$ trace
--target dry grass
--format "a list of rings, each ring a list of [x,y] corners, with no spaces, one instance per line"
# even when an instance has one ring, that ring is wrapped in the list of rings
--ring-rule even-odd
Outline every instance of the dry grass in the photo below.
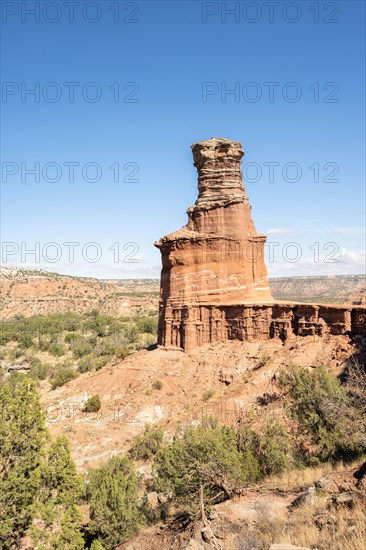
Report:
[[[311,485],[316,481],[329,474],[344,471],[350,471],[360,466],[366,459],[366,455],[361,458],[348,464],[341,461],[335,464],[329,463],[331,462],[321,464],[317,466],[285,472],[280,475],[269,477],[266,480],[266,485],[274,489],[274,488],[287,491],[296,491]]]
[[[255,543],[255,548],[268,549],[272,543],[285,543],[320,550],[366,550],[366,508],[364,502],[356,505],[351,509],[346,507],[336,508],[330,502],[329,495],[318,493],[314,504],[307,504],[299,507],[287,514],[273,516],[263,504],[258,510],[259,516],[255,526],[248,534]],[[268,480],[268,486],[285,491],[296,491],[307,486],[313,485],[315,481],[329,474],[354,470],[366,460],[363,458],[350,464],[339,463],[335,465],[327,464],[301,470],[289,472],[280,476],[273,477]]]
[[[289,515],[273,517],[264,506],[259,512],[258,520],[254,528],[241,534],[241,540],[247,544],[244,548],[252,548],[266,550],[274,543],[292,544],[297,546],[320,550],[366,550],[366,512],[364,506],[358,505],[351,510],[347,508],[336,510],[330,510],[325,499],[322,501],[318,501],[316,505],[307,505],[299,508]],[[252,545],[248,545],[249,540]]]

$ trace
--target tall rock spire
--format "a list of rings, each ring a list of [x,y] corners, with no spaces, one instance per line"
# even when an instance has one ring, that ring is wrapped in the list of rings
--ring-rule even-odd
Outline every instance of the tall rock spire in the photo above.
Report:
[[[192,146],[194,162],[198,172],[198,197],[194,205],[188,209],[188,224],[181,229],[160,239],[155,245],[160,249],[162,255],[161,292],[159,335],[159,343],[164,341],[163,335],[170,309],[190,305],[261,303],[272,301],[264,258],[265,235],[258,234],[251,218],[251,209],[245,192],[240,169],[241,159],[244,154],[241,143],[222,138],[214,138],[199,142]]]
[[[276,338],[284,341],[295,336],[315,336],[357,334],[366,335],[366,307],[361,305],[335,305],[292,303],[273,301],[269,288],[264,256],[265,235],[258,234],[251,218],[250,206],[245,192],[240,169],[241,158],[244,154],[241,143],[222,138],[214,138],[192,145],[194,163],[198,171],[198,197],[194,205],[188,209],[188,224],[181,229],[159,240],[155,245],[160,249],[162,257],[161,287],[159,311],[158,345],[190,351],[204,344],[231,340],[254,341]]]
[[[198,172],[198,185],[199,195],[194,206],[188,209],[189,222],[187,226],[195,230],[216,234],[224,234],[241,237],[246,233],[251,236],[257,233],[251,219],[249,202],[244,189],[240,167],[242,158],[244,154],[241,143],[222,138],[213,138],[209,140],[196,143],[192,147],[194,162]],[[228,208],[237,205],[237,208]]]

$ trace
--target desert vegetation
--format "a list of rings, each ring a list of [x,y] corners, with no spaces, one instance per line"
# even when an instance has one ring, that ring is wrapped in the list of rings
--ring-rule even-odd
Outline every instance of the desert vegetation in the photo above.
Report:
[[[14,382],[7,381],[0,387],[0,402],[3,420],[0,424],[0,544],[2,548],[19,548],[20,543],[26,534],[32,542],[27,548],[84,548],[81,530],[82,515],[79,506],[83,485],[82,478],[77,474],[75,465],[71,458],[69,444],[65,437],[61,436],[52,441],[45,424],[46,416],[41,404],[36,382],[27,377]]]
[[[125,456],[113,456],[97,468],[91,468],[84,476],[78,475],[65,435],[52,439],[46,427],[45,412],[41,406],[37,380],[32,374],[12,375],[3,378],[0,389],[0,403],[3,421],[0,426],[0,544],[2,548],[18,548],[21,542],[24,548],[49,549],[57,548],[78,550],[84,548],[112,550],[135,535],[145,526],[174,517],[184,519],[185,525],[203,520],[208,538],[214,545],[216,536],[208,521],[215,505],[267,487],[296,491],[313,482],[322,474],[364,459],[366,451],[366,427],[363,389],[366,381],[365,371],[359,362],[351,360],[343,383],[325,368],[312,369],[293,366],[278,377],[276,394],[282,402],[282,414],[264,416],[260,425],[248,416],[240,419],[236,426],[223,425],[209,417],[177,428],[173,436],[166,435],[160,426],[146,425],[145,430],[133,439],[129,453]],[[291,514],[274,518],[263,509],[257,509],[260,519],[254,531],[252,526],[243,526],[240,536],[245,548],[267,549],[270,543],[285,540],[326,550],[330,535],[336,549],[344,548],[346,539],[351,549],[361,550],[366,542],[364,506],[361,501],[352,505],[352,514],[348,506],[330,510],[324,487],[318,486],[316,503],[305,502],[296,506]],[[101,405],[99,395],[94,395],[86,402],[85,411],[98,411]],[[138,473],[140,463],[147,463],[152,474],[146,477]],[[151,504],[150,494],[159,495],[155,505]],[[103,326],[98,322],[98,332]]]
[[[17,317],[11,320],[2,322],[0,336],[0,364],[5,371],[29,372],[31,377],[38,380],[49,380],[52,389],[56,389],[81,374],[87,372],[100,369],[105,366],[124,359],[133,352],[147,347],[156,341],[157,319],[155,313],[117,318],[102,315],[96,310],[88,314],[65,313],[43,316],[37,315],[29,318]]]
[[[209,542],[213,547],[219,543],[209,521],[216,506],[252,492],[259,492],[275,485],[279,490],[297,492],[314,483],[323,474],[364,461],[366,452],[366,376],[363,362],[351,357],[342,378],[338,378],[326,367],[311,368],[293,365],[278,372],[271,391],[257,400],[261,415],[253,415],[250,409],[232,425],[223,425],[213,418],[205,417],[199,422],[185,422],[166,432],[164,426],[149,424],[131,442],[129,451],[124,455],[112,456],[82,475],[78,474],[65,434],[52,439],[46,425],[46,414],[41,404],[39,391],[53,391],[79,376],[122,361],[130,354],[155,342],[157,321],[155,313],[116,318],[94,312],[81,314],[54,314],[46,316],[18,317],[2,323],[0,338],[0,409],[3,415],[0,430],[0,548],[69,549],[112,550],[135,536],[148,525],[180,520],[185,527],[202,522]],[[336,550],[346,547],[356,550],[366,547],[365,514],[362,501],[330,510],[329,500],[322,487],[317,487],[315,501],[302,503],[289,514],[275,518],[259,506],[257,526],[243,525],[240,532],[243,549],[268,550],[269,543],[285,541],[326,550],[331,536]],[[165,391],[167,382],[152,374],[145,393],[158,400]],[[85,402],[81,413],[98,413],[103,404],[99,394],[94,391]],[[258,355],[253,367],[255,372],[265,368],[272,356],[265,352]],[[202,403],[212,401],[218,390],[209,386],[199,397]]]

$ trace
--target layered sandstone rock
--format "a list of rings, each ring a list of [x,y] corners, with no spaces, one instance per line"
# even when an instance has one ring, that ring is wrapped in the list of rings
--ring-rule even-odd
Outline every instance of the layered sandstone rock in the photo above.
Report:
[[[194,144],[192,148],[195,165],[198,171],[198,198],[193,206],[187,210],[188,222],[186,226],[155,243],[162,253],[162,264],[158,340],[161,346],[178,348],[188,351],[207,343],[224,342],[228,340],[251,341],[278,338],[284,341],[294,336],[318,336],[350,334],[366,334],[366,307],[351,305],[336,306],[274,302],[270,292],[264,260],[265,236],[257,233],[250,214],[250,206],[243,185],[240,169],[240,165],[243,154],[240,143],[221,138],[215,138]]]
[[[366,308],[361,306],[302,304],[275,303],[271,304],[204,305],[186,305],[181,307],[171,306],[162,309],[159,326],[159,344],[165,347],[181,348],[185,351],[190,351],[204,344],[222,342],[230,340],[257,342],[275,338],[285,341],[295,336],[317,336],[324,337],[328,335],[366,335]]]
[[[262,302],[272,300],[264,260],[264,244],[267,237],[257,233],[250,214],[250,206],[244,189],[240,167],[243,152],[240,143],[222,138],[214,138],[210,140],[197,143],[192,146],[194,164],[198,171],[198,198],[193,206],[188,209],[188,222],[185,227],[163,238],[155,244],[161,250],[163,267],[161,277],[161,296],[164,307],[190,304],[235,304],[249,301]]]

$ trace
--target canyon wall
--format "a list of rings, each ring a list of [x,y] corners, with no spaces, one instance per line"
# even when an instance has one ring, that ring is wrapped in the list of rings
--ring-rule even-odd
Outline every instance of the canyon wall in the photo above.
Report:
[[[275,302],[271,295],[264,258],[265,235],[258,234],[251,217],[251,208],[244,188],[240,166],[244,154],[240,143],[222,138],[213,138],[192,145],[194,164],[198,172],[198,197],[194,205],[187,210],[188,222],[183,228],[162,238],[154,244],[161,250],[162,262],[159,314],[158,344],[165,347],[173,347],[189,351],[206,343],[221,342],[228,340],[260,340],[277,337],[284,340],[294,335],[357,334],[366,334],[366,308],[348,305],[334,306]]]

